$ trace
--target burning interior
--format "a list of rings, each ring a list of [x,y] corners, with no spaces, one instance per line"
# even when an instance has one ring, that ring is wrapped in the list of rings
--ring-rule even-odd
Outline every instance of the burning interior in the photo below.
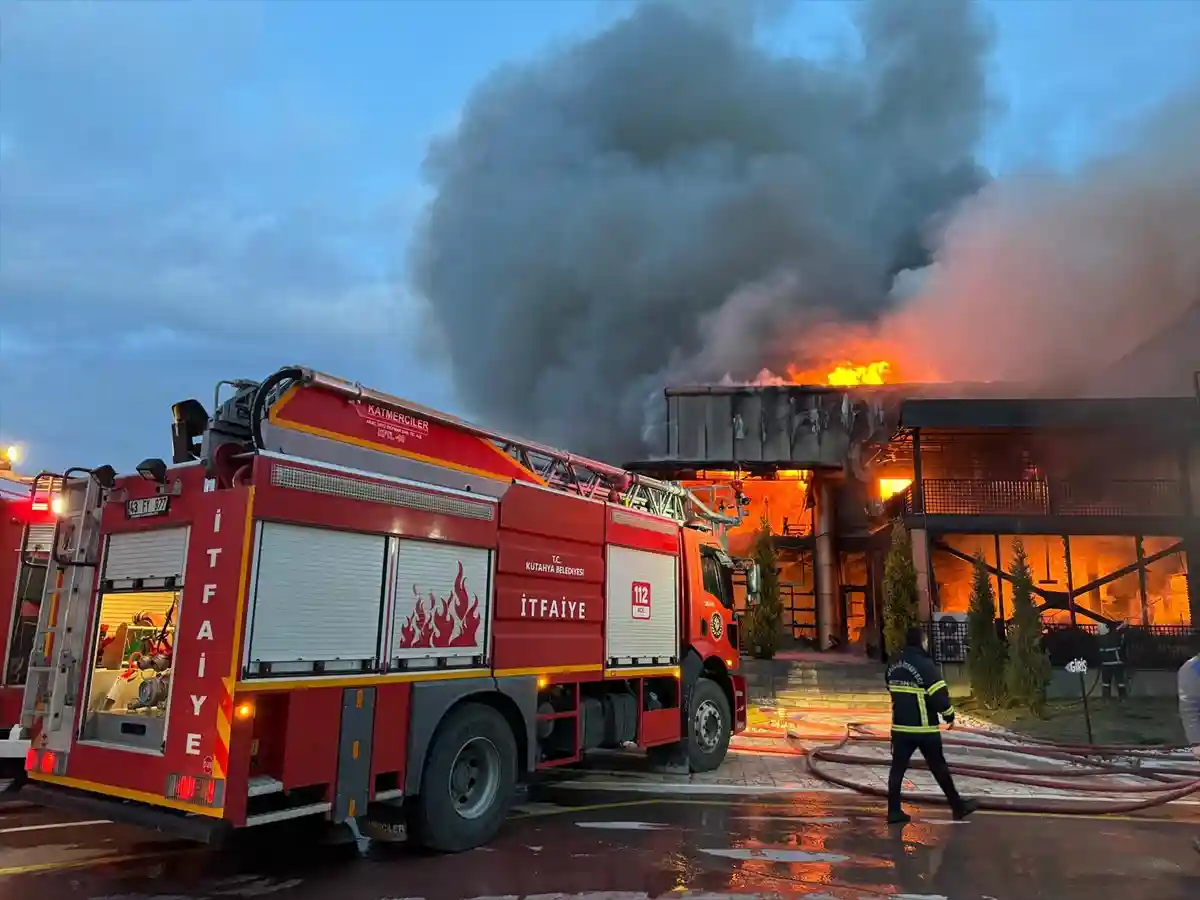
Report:
[[[1200,556],[1200,401],[1195,397],[1030,399],[1012,386],[891,382],[892,365],[840,362],[816,371],[789,371],[787,378],[763,377],[755,383],[670,387],[666,392],[666,455],[630,464],[632,469],[685,482],[697,490],[734,484],[746,498],[743,523],[729,532],[730,551],[746,556],[765,517],[779,555],[784,635],[798,644],[824,649],[847,646],[879,652],[884,560],[894,522],[903,521],[911,536],[924,615],[931,620],[965,621],[975,555],[981,554],[994,579],[999,614],[1007,619],[1013,538],[1021,537],[1034,570],[1035,592],[1047,626],[1066,624],[1072,611],[1083,626],[1120,620],[1132,625],[1191,630],[1200,617],[1200,578],[1188,574]]]

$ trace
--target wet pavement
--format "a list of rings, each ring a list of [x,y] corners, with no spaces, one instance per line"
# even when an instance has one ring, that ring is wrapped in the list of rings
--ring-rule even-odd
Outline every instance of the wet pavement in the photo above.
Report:
[[[290,837],[261,835],[255,846],[218,853],[102,822],[76,822],[42,809],[0,802],[0,900],[218,900],[264,896],[284,900],[361,900],[490,898],[556,900],[641,900],[672,897],[684,900],[792,896],[846,900],[985,900],[1080,900],[1194,900],[1200,896],[1200,854],[1191,846],[1200,829],[1194,810],[1163,808],[1141,817],[1078,817],[981,813],[964,823],[953,823],[941,807],[914,808],[915,823],[903,828],[887,826],[875,801],[839,794],[798,794],[762,801],[721,798],[636,798],[569,807],[542,803],[521,806],[493,845],[456,856],[425,856],[401,847],[377,846],[368,859],[359,859],[351,848],[310,847]]]

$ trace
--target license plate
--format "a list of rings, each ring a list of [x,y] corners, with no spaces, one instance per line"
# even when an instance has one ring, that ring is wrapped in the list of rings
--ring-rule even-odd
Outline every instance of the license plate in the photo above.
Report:
[[[134,519],[165,515],[168,510],[170,497],[166,495],[158,495],[151,497],[126,501],[127,518]]]

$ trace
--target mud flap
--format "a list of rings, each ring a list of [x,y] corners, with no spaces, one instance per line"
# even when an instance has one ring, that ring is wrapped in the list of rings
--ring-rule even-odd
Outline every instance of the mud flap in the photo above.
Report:
[[[331,818],[335,825],[365,814],[371,797],[371,752],[373,735],[375,688],[349,688],[344,691],[340,730],[337,776]]]

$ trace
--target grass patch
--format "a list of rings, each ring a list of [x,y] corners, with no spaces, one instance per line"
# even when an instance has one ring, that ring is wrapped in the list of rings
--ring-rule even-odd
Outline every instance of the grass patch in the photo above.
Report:
[[[1127,744],[1153,746],[1186,744],[1185,737],[1180,720],[1177,699],[1165,697],[1136,697],[1120,702],[1089,699],[1094,744]],[[1047,706],[1045,718],[1038,718],[1025,710],[1015,709],[985,710],[971,700],[962,700],[955,705],[964,712],[1030,737],[1064,743],[1087,743],[1087,730],[1082,703],[1078,701],[1051,701]]]

